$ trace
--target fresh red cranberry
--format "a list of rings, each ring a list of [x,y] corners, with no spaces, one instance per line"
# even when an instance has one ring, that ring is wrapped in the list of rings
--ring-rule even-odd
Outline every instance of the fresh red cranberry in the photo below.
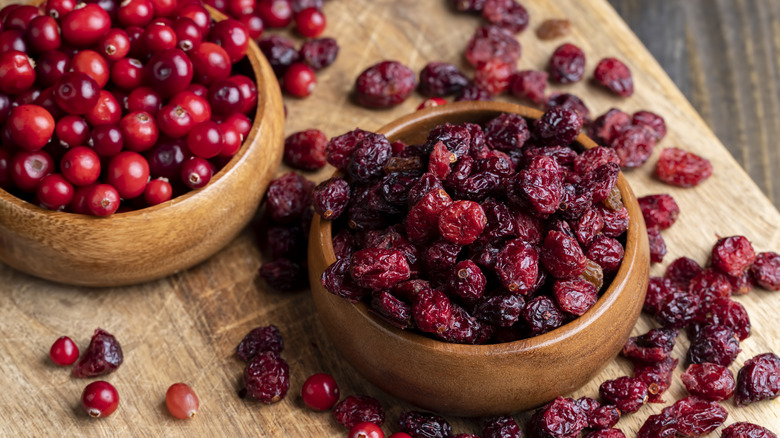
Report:
[[[61,25],[62,38],[68,43],[78,47],[87,47],[98,43],[100,39],[111,28],[111,20],[108,12],[96,4],[87,4],[82,7],[78,7],[69,12],[62,18]]]
[[[96,81],[99,87],[102,88],[107,84],[109,77],[109,66],[105,59],[97,52],[90,50],[82,50],[71,59],[70,66],[72,71],[79,72],[86,74]]]
[[[178,48],[187,53],[198,46],[199,46],[203,38],[201,30],[193,20],[187,17],[179,17],[174,22],[172,28],[176,34],[177,44]]]
[[[235,82],[229,79],[225,79],[214,82],[209,89],[208,100],[214,114],[224,116],[241,111],[244,107],[243,96],[240,88]]]
[[[177,0],[152,0],[153,8],[155,17],[169,17],[173,15],[179,5]]]
[[[348,438],[384,438],[385,436],[380,426],[370,422],[363,422],[355,425],[351,427],[348,434]]]
[[[585,63],[585,56],[583,51],[578,47],[570,43],[566,43],[558,47],[550,58],[549,65],[550,78],[554,81],[563,84],[576,82],[582,79],[584,73]]]
[[[205,38],[210,33],[211,18],[206,8],[198,2],[194,3],[190,3],[180,7],[177,13],[178,18],[185,17],[190,19],[199,27],[201,38]]]
[[[362,72],[355,81],[355,89],[357,101],[363,106],[371,108],[383,108],[395,106],[403,102],[415,88],[417,84],[415,74],[411,69],[396,61],[384,61],[370,67]]]
[[[195,156],[184,161],[181,166],[181,179],[190,189],[198,189],[207,185],[213,175],[213,170],[211,164],[206,159]]]
[[[208,92],[208,88],[205,86],[201,84],[196,83],[192,83],[188,87],[186,91],[190,92],[196,96],[206,99]]]
[[[140,60],[144,60],[148,59],[148,54],[144,45],[143,37],[144,29],[137,26],[131,26],[124,29],[127,34],[130,44],[130,48],[127,56],[131,58],[135,58]]]
[[[38,185],[36,191],[36,196],[41,206],[51,210],[62,210],[71,203],[74,193],[73,185],[60,174],[49,174],[42,179]]]
[[[305,41],[301,47],[299,52],[301,60],[312,67],[316,72],[332,64],[337,57],[340,49],[336,40],[332,38],[318,38]]]
[[[124,143],[122,132],[117,125],[107,125],[100,125],[93,128],[91,133],[92,147],[101,157],[111,157],[117,154],[122,150]]]
[[[287,70],[284,75],[283,82],[284,89],[290,94],[296,97],[306,97],[310,95],[316,84],[316,76],[313,70],[308,65],[301,63],[293,63]]]
[[[37,59],[35,68],[36,78],[36,83],[43,87],[49,87],[55,84],[64,73],[69,66],[69,57],[60,51],[53,50],[43,54]]]
[[[198,69],[182,50],[175,48],[171,48],[156,52],[149,61],[146,67],[147,76],[149,84],[153,88],[163,97],[169,97],[185,90],[192,80],[194,74]]]
[[[161,107],[163,99],[159,93],[150,87],[142,86],[131,91],[127,98],[125,107],[130,112],[143,111],[153,116],[157,114]]]
[[[11,161],[11,175],[14,182],[19,189],[26,192],[33,192],[44,177],[52,172],[55,168],[53,159],[48,153],[42,150],[36,151],[23,151],[16,152]]]
[[[28,45],[24,37],[24,33],[18,30],[7,30],[0,33],[0,54],[2,54],[11,51],[18,51],[26,54],[28,50]]]
[[[156,205],[170,200],[172,196],[172,187],[168,180],[163,178],[159,178],[149,181],[144,191],[144,200],[149,205]]]
[[[212,114],[210,105],[206,99],[202,97],[200,97],[189,91],[184,91],[175,95],[169,102],[169,104],[178,105],[184,108],[189,112],[196,124],[211,119]]]
[[[112,215],[116,212],[120,205],[120,196],[117,190],[109,184],[95,184],[91,189],[86,199],[87,209],[92,215],[103,217]]]
[[[289,0],[259,0],[257,4],[256,9],[266,26],[270,28],[282,28],[288,26],[292,21],[293,11]]]
[[[248,77],[243,75],[234,75],[228,79],[235,84],[239,89],[243,104],[240,110],[241,113],[245,114],[249,114],[256,108],[257,100],[257,87],[254,81]]]
[[[208,42],[204,42],[194,49],[189,52],[190,57],[194,71],[194,79],[201,84],[208,86],[218,80],[225,79],[229,77],[231,70],[230,56],[222,47],[216,44]]]
[[[338,402],[340,395],[338,386],[335,380],[331,375],[324,373],[317,373],[307,378],[302,387],[301,394],[304,403],[311,408],[318,411],[324,411],[329,410]]]
[[[245,28],[250,39],[254,40],[258,40],[262,35],[265,29],[265,26],[261,16],[256,12],[251,12],[251,13],[240,15],[233,15],[239,17],[239,21]]]
[[[193,118],[182,106],[169,104],[161,108],[156,117],[159,128],[162,133],[172,138],[178,138],[183,137],[188,134],[195,124]]]
[[[98,100],[95,106],[88,112],[84,116],[91,126],[98,126],[104,124],[115,124],[120,122],[122,113],[122,109],[113,94],[105,90],[100,90]]]
[[[78,186],[88,185],[94,183],[100,175],[101,165],[99,155],[92,149],[85,146],[77,146],[68,150],[63,157],[60,163],[61,170],[65,178],[71,183]]]
[[[256,2],[253,0],[226,0],[226,6],[227,12],[234,17],[240,17],[245,15],[254,13],[256,10]]]
[[[110,71],[110,77],[112,82],[118,87],[124,90],[132,90],[141,86],[144,80],[144,66],[140,61],[134,58],[123,58],[112,64]]]
[[[3,53],[0,57],[0,75],[3,79],[0,82],[0,92],[12,95],[18,94],[30,88],[35,81],[36,75],[33,63],[24,52],[13,50]]]
[[[124,151],[111,158],[107,167],[106,182],[114,187],[122,198],[127,199],[135,198],[143,193],[148,181],[150,173],[149,168],[149,164],[145,158],[136,152],[128,151]]]
[[[117,391],[114,386],[107,382],[103,381],[95,381],[86,386],[82,394],[81,403],[83,410],[91,417],[96,418],[108,416],[115,412],[119,404],[119,396]]]
[[[79,353],[79,349],[73,340],[66,336],[64,336],[57,339],[50,348],[50,358],[56,365],[65,366],[71,365],[78,359]]]
[[[47,0],[44,5],[44,13],[58,20],[63,17],[69,12],[75,8],[77,4],[77,0]]]
[[[222,47],[228,55],[231,63],[239,62],[246,54],[249,46],[250,38],[245,27],[237,20],[230,18],[218,22],[214,25],[209,36],[210,41]]]
[[[120,5],[117,12],[117,18],[120,24],[124,27],[132,26],[145,27],[151,22],[154,17],[154,7],[151,0],[125,0]]]
[[[55,19],[49,16],[36,16],[30,23],[26,31],[26,39],[32,50],[39,53],[58,49],[61,44],[61,39],[58,25]]]
[[[55,130],[55,124],[54,119],[50,113],[42,107],[37,105],[21,105],[12,109],[7,119],[5,127],[14,143],[24,149],[30,151],[35,151],[44,147],[50,140]]]
[[[17,30],[24,32],[27,30],[30,24],[36,17],[40,16],[40,12],[37,6],[29,5],[22,5],[10,11],[3,20],[3,24],[6,29]]]
[[[155,144],[159,136],[159,132],[157,124],[154,118],[150,114],[143,111],[136,111],[128,114],[120,121],[119,126],[123,137],[125,149],[132,151],[139,152],[147,150]]]
[[[12,104],[17,106],[22,105],[26,105],[33,104],[41,94],[41,90],[34,87],[32,87],[15,96]]]
[[[622,97],[628,97],[632,95],[634,90],[631,73],[627,66],[619,60],[615,58],[603,58],[598,64],[594,72],[595,79],[601,84],[616,94]]]
[[[246,138],[251,130],[252,126],[251,120],[246,116],[242,114],[232,114],[223,120],[222,124],[234,126],[242,136]]]
[[[294,18],[298,32],[305,37],[310,38],[316,38],[323,32],[326,26],[326,19],[324,14],[318,8],[310,7],[295,13]]]
[[[149,53],[154,53],[163,50],[176,48],[178,42],[176,32],[169,26],[162,24],[155,24],[153,23],[145,28],[143,36],[144,45]]]
[[[58,106],[67,113],[76,115],[85,114],[91,110],[97,103],[100,95],[100,87],[94,79],[85,73],[77,72],[68,72],[60,78],[54,87],[54,97]]]
[[[223,143],[222,135],[216,122],[210,121],[205,121],[196,125],[192,128],[187,136],[187,145],[189,150],[196,156],[204,158],[210,158],[218,155],[222,149]]]
[[[7,16],[14,10],[18,8],[23,5],[17,4],[9,4],[0,9],[0,22],[4,22]]]
[[[184,139],[167,139],[163,138],[153,148],[146,153],[150,168],[150,173],[152,177],[163,177],[170,180],[179,178],[182,163],[191,156]]]
[[[230,157],[236,154],[240,149],[244,138],[235,126],[228,124],[219,124],[218,127],[223,139],[222,147],[218,156],[223,157]]]

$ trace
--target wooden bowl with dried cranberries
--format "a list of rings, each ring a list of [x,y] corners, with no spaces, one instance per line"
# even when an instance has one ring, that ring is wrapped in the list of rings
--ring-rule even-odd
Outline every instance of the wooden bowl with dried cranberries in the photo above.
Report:
[[[0,261],[28,274],[66,284],[106,287],[133,284],[156,279],[191,267],[209,258],[232,240],[251,219],[281,159],[284,115],[280,89],[269,63],[236,21],[200,4],[165,0],[114,2],[110,11],[97,6],[50,0],[34,5],[14,5],[3,8],[4,30],[19,36],[15,49],[0,55],[0,70],[14,79],[0,86],[0,124],[4,125],[0,159]]]
[[[581,132],[582,120],[569,110],[540,111],[502,102],[461,102],[418,111],[386,125],[378,131],[386,139],[356,130],[330,141],[333,155],[350,150],[337,174],[314,190],[315,210],[309,241],[310,277],[314,301],[325,330],[340,353],[363,376],[390,395],[437,413],[474,417],[509,413],[530,409],[578,389],[596,376],[620,352],[640,314],[648,281],[649,253],[645,225],[635,197],[610,152],[599,147]],[[350,179],[350,202],[346,207],[337,191]],[[382,165],[366,164],[365,157],[379,157]],[[517,168],[496,181],[484,172],[498,174]],[[385,210],[372,216],[370,208]],[[325,217],[344,212],[332,221]]]

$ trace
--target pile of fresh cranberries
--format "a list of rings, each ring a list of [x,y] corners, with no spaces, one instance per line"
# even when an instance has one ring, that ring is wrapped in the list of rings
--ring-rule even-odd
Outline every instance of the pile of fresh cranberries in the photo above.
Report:
[[[207,9],[197,0],[151,0],[103,1],[98,4],[84,4],[69,0],[49,0],[40,6],[10,5],[0,10],[0,136],[0,187],[43,208],[101,216],[163,203],[189,190],[205,187],[215,172],[237,153],[250,130],[257,101],[257,87],[253,79],[237,71],[252,71],[244,60],[250,39],[246,26],[233,18],[214,23]]]

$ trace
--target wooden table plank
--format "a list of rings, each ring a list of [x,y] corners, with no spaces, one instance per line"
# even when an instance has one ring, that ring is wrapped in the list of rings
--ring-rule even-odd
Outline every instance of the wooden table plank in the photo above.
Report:
[[[0,400],[0,435],[161,436],[227,436],[314,437],[346,435],[328,413],[316,413],[304,408],[298,394],[306,376],[322,371],[333,373],[345,395],[360,393],[378,397],[387,411],[386,432],[395,432],[399,412],[412,407],[392,399],[363,380],[335,352],[323,332],[307,292],[283,293],[270,290],[255,274],[262,261],[250,227],[214,258],[188,271],[157,281],[132,287],[107,289],[73,288],[42,281],[0,265],[0,385],[6,393]],[[518,67],[542,69],[553,49],[564,40],[581,45],[588,57],[588,75],[601,57],[614,55],[626,61],[634,73],[637,93],[631,99],[619,99],[586,83],[554,88],[580,94],[596,115],[615,105],[631,112],[644,107],[666,117],[670,133],[658,147],[677,145],[711,158],[716,175],[696,189],[678,189],[663,185],[651,177],[652,163],[626,174],[638,195],[669,191],[683,208],[679,222],[663,233],[670,250],[665,262],[686,254],[704,264],[717,235],[746,234],[759,250],[780,250],[780,214],[725,149],[659,65],[604,0],[525,1],[535,26],[546,18],[571,18],[574,32],[562,41],[542,42],[530,30],[518,35],[525,51]],[[433,59],[462,63],[462,48],[481,20],[452,13],[441,1],[393,0],[344,0],[325,3],[329,35],[336,37],[343,49],[335,65],[320,73],[316,92],[307,100],[288,99],[287,133],[316,126],[332,136],[358,126],[372,130],[415,108],[422,99],[416,95],[392,110],[369,111],[353,106],[348,97],[354,78],[363,68],[383,59],[396,59],[417,70]],[[113,332],[124,345],[125,364],[108,378],[120,390],[120,408],[112,417],[96,421],[81,415],[77,401],[86,382],[69,377],[69,370],[50,365],[46,356],[50,343],[63,334],[71,335],[83,348],[97,325]],[[286,348],[282,356],[290,363],[292,383],[290,394],[281,402],[271,406],[237,399],[243,364],[232,356],[236,344],[251,327],[275,323],[285,336]],[[780,352],[780,331],[774,309],[780,308],[780,292],[757,291],[736,299],[747,307],[753,323],[753,335],[742,344],[743,351],[731,369],[736,371],[748,357],[767,351]],[[176,380],[191,383],[201,398],[201,411],[194,421],[174,421],[162,405],[165,389]],[[727,423],[744,420],[756,421],[780,433],[780,401],[773,400],[737,409],[731,400],[723,404],[731,414]],[[571,395],[596,397],[599,382],[632,372],[628,361],[618,357],[591,383]],[[618,426],[632,437],[648,415],[659,412],[664,405],[651,405],[623,418]],[[480,427],[473,420],[451,418],[455,431],[477,433]],[[670,402],[685,396],[677,368],[673,384],[665,398]],[[673,354],[683,358],[688,341],[683,334]],[[644,315],[634,329],[637,335],[653,325]],[[322,180],[330,171],[325,170],[309,177]],[[666,263],[652,268],[655,275],[662,273]],[[516,417],[527,421],[528,413]]]

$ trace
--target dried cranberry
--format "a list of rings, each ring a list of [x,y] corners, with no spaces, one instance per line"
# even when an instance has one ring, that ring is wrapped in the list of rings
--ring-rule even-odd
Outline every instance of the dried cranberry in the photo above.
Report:
[[[490,23],[501,27],[513,33],[517,33],[521,32],[527,28],[529,20],[528,11],[515,0],[486,0],[483,6],[482,13],[483,18]]]
[[[722,425],[728,415],[727,410],[717,403],[700,399],[693,396],[691,396],[677,401],[671,408],[673,410],[676,421],[677,436],[686,437],[696,437],[705,435]]]
[[[366,182],[381,175],[383,167],[389,159],[392,153],[392,148],[389,142],[384,135],[380,134],[369,133],[356,145],[347,169],[350,175],[355,181]]]
[[[648,399],[647,385],[639,379],[625,376],[612,380],[608,380],[602,383],[599,388],[599,393],[602,399],[617,406],[620,411],[624,413],[636,412]]]
[[[514,294],[520,294],[525,295],[531,292],[536,282],[539,270],[539,255],[536,249],[522,239],[518,238],[506,242],[495,257],[494,269],[505,289]]]
[[[468,153],[471,141],[471,137],[468,127],[461,125],[454,125],[445,123],[432,129],[429,133],[426,143],[426,148],[433,148],[438,142],[442,142],[450,152],[454,153],[459,159]]]
[[[570,237],[559,231],[550,230],[547,235],[542,246],[541,255],[541,260],[547,271],[555,277],[561,279],[565,279],[576,278],[584,272],[586,265],[587,259],[575,238]]]
[[[237,346],[236,351],[237,356],[242,360],[249,363],[257,354],[267,351],[271,351],[277,354],[281,353],[284,347],[284,343],[280,333],[277,327],[273,325],[256,327],[248,333]]]
[[[278,354],[272,351],[265,351],[257,354],[248,364],[244,372],[244,383],[248,394],[254,398],[264,403],[269,404],[277,402],[284,398],[289,388],[289,368],[285,360],[278,356]]]
[[[751,324],[747,313],[744,307],[738,302],[734,301],[727,297],[719,297],[703,302],[694,322],[700,326],[712,324],[725,326],[734,330],[740,342],[750,336]]]
[[[558,209],[561,204],[563,196],[563,184],[558,172],[554,169],[559,168],[556,163],[552,171],[544,168],[528,169],[524,169],[518,172],[512,181],[510,191],[510,198],[520,205],[529,205],[532,211],[539,215],[548,215],[553,213]],[[554,163],[554,159],[547,157],[540,157],[539,160],[544,161],[548,161]]]
[[[462,73],[458,67],[452,64],[441,62],[430,62],[420,72],[418,91],[425,96],[447,96],[457,93],[469,83],[469,79]]]
[[[724,429],[723,429],[721,437],[724,438],[778,438],[775,434],[767,429],[751,423],[745,422],[738,422],[732,424]]]
[[[677,329],[652,329],[643,335],[636,337],[630,337],[622,349],[622,355],[626,357],[646,362],[659,362],[668,359],[675,344],[678,333]]]
[[[680,211],[679,207],[672,196],[668,194],[659,194],[655,195],[649,195],[638,198],[638,202],[647,226],[650,227],[657,227],[662,230],[670,227],[676,221]]]
[[[434,289],[424,289],[417,294],[412,305],[412,310],[415,323],[420,330],[431,333],[441,333],[448,329],[452,313],[450,300],[446,295],[439,291]]]
[[[701,329],[695,338],[691,341],[686,358],[687,362],[697,364],[708,362],[718,364],[724,366],[729,366],[734,360],[740,351],[739,342],[734,330],[728,327],[716,325],[707,325]]]
[[[534,122],[534,133],[536,137],[542,144],[551,146],[556,145],[567,145],[571,143],[581,131],[583,125],[582,121],[577,112],[558,106],[560,107],[554,107],[545,112],[541,118]]]
[[[412,70],[397,61],[383,61],[368,68],[361,73],[355,81],[355,90],[357,102],[361,105],[370,108],[385,108],[397,105],[404,101],[416,87],[416,76]]]
[[[697,315],[699,310],[700,300],[699,296],[686,290],[682,290],[672,285],[671,293],[667,295],[665,300],[660,303],[660,307],[656,315],[657,320],[665,327],[670,328],[683,328],[689,325]]]
[[[643,382],[648,387],[648,402],[653,403],[661,403],[665,402],[661,398],[662,394],[668,389],[671,384],[673,373],[679,361],[670,357],[658,362],[647,362],[635,361],[633,376]]]
[[[731,276],[738,276],[745,272],[755,260],[755,253],[749,240],[743,236],[732,236],[719,239],[713,247],[711,260],[714,267],[723,272]]]
[[[349,164],[351,157],[358,145],[369,133],[369,132],[357,128],[354,130],[330,139],[326,148],[326,156],[328,163],[340,170],[346,170]]]
[[[526,326],[534,336],[541,335],[562,326],[564,317],[562,311],[558,308],[554,301],[546,296],[542,295],[529,300],[521,314]]]
[[[590,111],[582,100],[575,95],[568,93],[552,93],[547,99],[545,106],[545,110],[555,107],[563,107],[575,111],[582,121],[584,125],[590,121]]]
[[[616,108],[612,108],[605,113],[597,118],[588,128],[588,133],[591,138],[600,144],[605,145],[611,145],[613,140],[622,132],[631,125],[631,117],[626,113]]]
[[[453,202],[444,190],[440,189],[430,191],[418,202],[410,209],[406,219],[406,230],[409,240],[413,243],[422,243],[430,239],[434,234],[438,232],[438,222],[439,214]]]
[[[490,92],[489,92],[475,83],[470,83],[463,88],[457,94],[454,101],[456,102],[465,101],[491,101],[493,97]]]
[[[577,402],[570,398],[557,397],[556,399],[534,412],[529,424],[530,435],[535,438],[555,438],[574,437],[579,436],[580,432],[588,426],[588,421],[587,416],[580,408]]]
[[[380,402],[369,396],[355,395],[351,395],[338,403],[333,409],[333,415],[337,422],[346,428],[350,428],[359,423],[368,422],[381,426],[385,420],[385,414]]]
[[[316,212],[327,220],[332,220],[338,218],[346,209],[348,205],[350,197],[350,190],[349,183],[343,179],[338,177],[333,177],[317,185],[314,189],[312,197],[312,203]]]
[[[542,71],[530,70],[525,70],[514,73],[510,78],[509,90],[514,96],[523,99],[527,99],[538,105],[542,104],[545,100],[545,91],[547,84],[548,73]]]
[[[585,62],[585,54],[580,48],[570,43],[566,43],[556,48],[551,57],[549,63],[549,70],[551,79],[556,82],[563,84],[572,83],[581,80],[584,74]]]
[[[315,72],[331,65],[337,58],[340,48],[336,40],[332,38],[318,38],[308,40],[303,43],[300,49],[300,57],[302,61],[310,66]]]
[[[652,415],[644,422],[637,434],[637,438],[671,438],[679,436],[678,433],[676,417],[673,410],[672,406],[664,408],[660,414]]]
[[[402,301],[387,291],[373,292],[369,309],[391,324],[401,329],[405,329],[412,326],[412,311],[410,305]]]
[[[703,270],[691,279],[687,287],[690,292],[699,296],[702,302],[704,302],[719,298],[730,298],[732,291],[732,287],[726,275],[711,268],[708,268]]]
[[[283,223],[289,223],[299,218],[310,204],[311,194],[314,185],[304,177],[293,172],[290,172],[272,181],[269,185],[266,196],[267,208],[271,216],[276,222]]]
[[[294,133],[286,138],[284,144],[284,159],[285,163],[295,168],[305,170],[317,170],[325,166],[326,162],[326,147],[328,143],[328,139],[322,131],[315,129],[311,129]]]
[[[657,142],[665,137],[666,133],[666,127],[664,119],[660,116],[649,111],[642,110],[634,113],[631,118],[631,123],[635,125],[643,125],[648,127],[655,133]]]
[[[350,273],[354,281],[359,285],[363,287],[375,290],[386,289],[401,281],[409,279],[410,271],[406,258],[401,251],[376,248],[368,248],[354,253],[352,257],[352,265],[350,269]]]
[[[592,307],[597,301],[597,291],[594,285],[587,281],[582,279],[576,279],[564,281],[556,281],[553,287],[553,294],[561,310],[579,317]]]
[[[416,411],[407,411],[400,414],[398,423],[401,430],[415,438],[447,438],[452,436],[452,429],[449,423],[442,417],[427,413]]]
[[[464,344],[484,344],[490,338],[494,331],[494,327],[488,324],[484,324],[468,314],[463,308],[455,304],[451,304],[452,313],[448,328],[441,333],[437,334],[438,337],[448,342],[452,342]]]
[[[687,289],[692,280],[697,276],[701,274],[703,270],[699,264],[694,260],[687,257],[680,257],[667,266],[664,277],[672,281],[682,288]]]
[[[485,214],[481,207],[478,203],[471,201],[455,201],[443,210],[441,212],[438,219],[438,227],[441,236],[450,241],[462,245],[466,245],[475,241],[483,231],[487,221]]]
[[[353,303],[358,302],[363,296],[367,295],[370,291],[357,285],[349,274],[349,269],[351,265],[351,256],[346,256],[340,258],[326,269],[321,276],[321,283],[325,289],[334,294],[342,297]]]
[[[498,59],[492,59],[479,65],[476,70],[474,76],[474,83],[478,86],[494,96],[504,93],[508,88],[510,84],[510,79],[512,74],[516,69],[515,63],[508,63]]]
[[[651,263],[661,263],[667,251],[665,242],[658,228],[651,227],[647,229],[647,231]]]
[[[601,84],[616,94],[622,97],[628,97],[632,95],[634,90],[632,77],[629,68],[622,62],[615,58],[605,58],[600,60],[594,72],[594,78]]]
[[[731,371],[724,366],[711,363],[704,363],[700,364],[691,364],[681,376],[681,380],[690,394],[711,401],[721,401],[726,400],[732,396],[736,387],[736,382]]]
[[[448,284],[448,291],[458,296],[466,302],[473,302],[481,298],[484,292],[486,284],[486,278],[478,266],[472,260],[463,260],[455,265]]]
[[[673,147],[663,149],[655,166],[655,175],[662,181],[669,184],[681,187],[692,187],[697,185],[711,176],[713,171],[712,164],[706,159],[695,154]]]
[[[508,327],[517,322],[524,307],[525,302],[521,296],[517,295],[492,295],[494,296],[484,297],[478,301],[474,308],[474,316],[479,320],[498,327]]]
[[[264,37],[258,41],[258,46],[266,58],[273,69],[276,76],[281,78],[289,66],[298,61],[300,57],[299,52],[295,49],[294,44],[291,40],[279,35],[272,35]]]
[[[615,136],[609,144],[616,152],[620,160],[621,167],[630,168],[639,167],[647,161],[652,153],[656,142],[654,133],[648,127],[632,125],[627,127]]]
[[[758,401],[776,398],[780,393],[780,357],[773,353],[764,353],[747,360],[738,373],[735,401],[738,406],[744,406]]]
[[[754,281],[760,286],[766,289],[774,291],[780,290],[780,254],[773,252],[760,252],[756,257],[750,268],[750,272]]]
[[[607,429],[601,429],[590,432],[583,437],[585,438],[625,438],[625,434],[619,429],[613,428],[609,428]]]
[[[521,56],[521,45],[510,31],[498,26],[484,26],[478,28],[467,44],[465,55],[466,59],[472,66],[477,67],[487,62],[492,59],[498,59],[513,66]]]
[[[484,133],[487,144],[493,149],[504,151],[522,148],[525,143],[530,137],[530,133],[525,119],[520,115],[509,113],[505,113],[487,123]]]
[[[121,346],[115,337],[101,328],[97,328],[94,333],[87,348],[82,354],[77,363],[74,365],[73,372],[74,377],[81,378],[90,378],[109,374],[118,368],[123,363],[123,354]]]
[[[522,432],[516,421],[510,416],[503,416],[499,417],[493,417],[486,420],[482,432],[482,438],[522,438]]]

